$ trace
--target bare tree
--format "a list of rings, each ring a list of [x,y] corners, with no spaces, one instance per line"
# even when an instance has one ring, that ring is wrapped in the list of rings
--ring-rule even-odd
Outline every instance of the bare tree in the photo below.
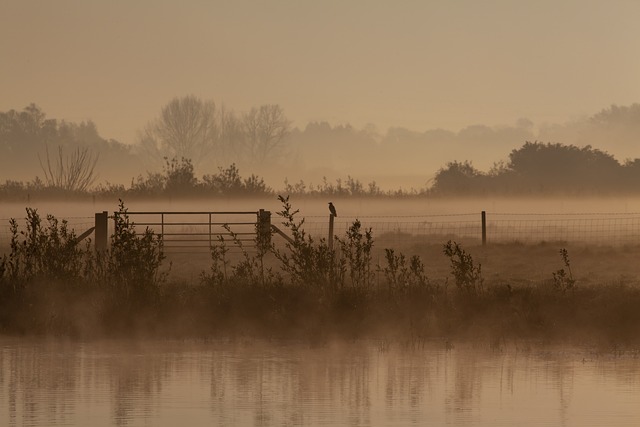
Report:
[[[196,163],[213,151],[217,143],[219,131],[216,119],[216,107],[214,101],[204,101],[191,95],[180,98],[175,98],[162,108],[160,117],[149,124],[140,138],[143,149],[148,152],[155,151],[154,156],[173,158],[183,158],[190,159]]]
[[[286,136],[289,134],[291,123],[286,117],[283,110],[279,105],[267,104],[258,108],[254,107],[249,112],[244,114],[242,123],[244,132],[243,146],[245,153],[250,160],[256,163],[260,163],[270,159],[282,153]]]
[[[88,148],[76,148],[70,155],[66,156],[63,152],[63,148],[58,146],[58,157],[52,161],[47,146],[46,151],[46,163],[44,164],[39,154],[38,156],[41,168],[44,173],[47,186],[72,191],[85,191],[96,181],[95,168],[99,156],[91,153]]]
[[[230,164],[236,162],[242,157],[245,137],[242,119],[232,110],[226,110],[223,105],[219,110],[218,119],[219,117],[219,143],[216,152],[216,159],[219,164]]]

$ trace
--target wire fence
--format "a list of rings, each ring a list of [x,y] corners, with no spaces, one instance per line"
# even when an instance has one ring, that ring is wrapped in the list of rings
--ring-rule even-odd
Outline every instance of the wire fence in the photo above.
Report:
[[[618,246],[640,244],[640,213],[584,213],[562,214],[518,213],[495,213],[487,212],[486,217],[486,238],[488,243],[508,243],[515,242],[532,244],[541,242],[558,241],[589,244],[602,244]],[[442,214],[436,215],[387,217],[366,216],[355,218],[342,218],[334,223],[334,234],[340,237],[358,219],[364,228],[371,228],[376,240],[398,242],[413,241],[417,238],[438,241],[453,239],[463,242],[482,242],[482,213],[467,213],[465,214]],[[305,229],[310,235],[318,237],[328,237],[328,221],[320,221],[313,218],[309,221],[305,221]]]
[[[486,238],[488,244],[517,242],[531,244],[554,241],[619,246],[640,244],[640,213],[575,213],[571,214],[527,213],[496,213],[486,212]],[[412,243],[416,240],[439,243],[450,239],[463,243],[478,243],[482,241],[482,225],[481,212],[476,213],[465,213],[401,216],[379,216],[345,217],[335,218],[334,227],[334,235],[342,238],[355,220],[360,220],[363,229],[372,229],[374,239],[379,245]],[[328,238],[329,221],[327,216],[313,216],[305,218],[304,231],[316,239]],[[78,235],[94,226],[94,217],[66,217],[69,228],[74,230]],[[11,238],[9,218],[0,218],[0,248],[8,248]],[[273,223],[286,231],[278,222],[279,217],[273,216]],[[19,230],[24,230],[24,220],[18,219]],[[156,233],[161,233],[160,227],[151,227]],[[274,235],[274,240],[280,239]]]
[[[497,241],[520,241],[525,242],[560,241],[617,245],[630,245],[640,243],[640,213],[603,213],[599,214],[585,213],[583,214],[566,214],[562,215],[552,214],[541,215],[525,214],[492,214],[493,221],[488,221],[486,234]]]
[[[76,217],[58,218],[59,221],[66,220],[69,229],[74,231],[78,236],[95,225],[95,220],[93,216],[80,216]],[[11,239],[10,222],[11,218],[0,218],[0,252],[8,247],[9,247]],[[16,218],[18,225],[18,231],[22,232],[26,230],[25,218]],[[42,226],[46,228],[47,224],[46,218],[42,218]]]

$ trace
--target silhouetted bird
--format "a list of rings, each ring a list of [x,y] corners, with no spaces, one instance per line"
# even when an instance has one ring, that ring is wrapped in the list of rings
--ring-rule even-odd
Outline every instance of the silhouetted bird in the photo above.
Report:
[[[329,202],[329,209],[331,214],[335,217],[337,217],[337,213],[335,208],[332,202]]]

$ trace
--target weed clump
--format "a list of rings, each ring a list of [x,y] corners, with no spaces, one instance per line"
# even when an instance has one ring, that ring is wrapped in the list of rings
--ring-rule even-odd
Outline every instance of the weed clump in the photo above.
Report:
[[[451,272],[454,277],[456,286],[460,290],[473,294],[480,294],[483,290],[483,286],[484,280],[481,273],[481,264],[475,265],[472,255],[467,252],[457,243],[450,240],[444,245],[443,252],[450,260],[451,268]]]
[[[564,265],[566,269],[562,268],[552,273],[553,277],[553,281],[555,289],[559,291],[564,293],[568,291],[573,290],[575,285],[576,280],[574,278],[572,272],[567,248],[562,248],[559,252],[562,258]]]

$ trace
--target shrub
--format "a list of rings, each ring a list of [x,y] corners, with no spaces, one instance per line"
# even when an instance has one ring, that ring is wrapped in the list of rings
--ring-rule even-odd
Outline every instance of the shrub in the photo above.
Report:
[[[140,304],[145,301],[150,301],[154,299],[158,287],[166,278],[166,273],[161,273],[160,268],[164,257],[162,236],[156,234],[148,228],[141,234],[137,233],[134,223],[130,221],[124,202],[120,200],[119,209],[114,216],[114,232],[111,238],[111,247],[102,261],[105,263],[104,268],[105,278],[113,293],[113,298],[125,304]]]
[[[68,228],[68,224],[66,220],[60,222],[53,215],[47,215],[47,222],[45,226],[36,209],[27,208],[26,230],[20,231],[16,219],[10,219],[11,250],[7,259],[5,255],[2,271],[16,284],[23,284],[35,278],[45,278],[51,280],[60,280],[71,283],[80,278],[89,251],[79,248],[75,233]]]
[[[576,280],[574,278],[572,274],[568,252],[566,248],[562,248],[559,252],[562,258],[564,265],[567,269],[562,268],[553,273],[554,288],[560,291],[563,292],[574,289],[575,284]]]
[[[245,249],[244,245],[236,233],[232,231],[229,225],[225,224],[223,227],[227,230],[236,246],[241,250],[242,256],[242,260],[232,267],[233,281],[242,284],[242,283],[266,285],[267,279],[265,275],[264,257],[271,247],[263,240],[261,235],[257,234],[253,242],[258,251],[256,255],[252,255]]]
[[[227,258],[227,254],[229,250],[223,236],[218,236],[219,243],[211,246],[210,253],[212,263],[211,264],[209,273],[202,272],[201,276],[201,280],[203,284],[211,286],[216,286],[225,284],[227,281],[227,270],[229,266],[229,261]]]
[[[248,178],[243,179],[236,164],[234,163],[226,168],[218,167],[219,173],[211,175],[209,174],[203,176],[203,185],[206,190],[222,195],[258,195],[271,194],[272,190],[267,186],[263,179],[253,174]]]
[[[393,249],[385,248],[385,253],[386,267],[382,268],[378,267],[383,273],[390,291],[393,293],[399,293],[404,292],[411,288],[424,288],[429,285],[429,281],[425,273],[424,265],[419,256],[415,255],[410,258],[408,267],[405,255],[401,253],[398,256]]]
[[[336,237],[341,249],[341,260],[345,259],[345,263],[348,268],[352,286],[357,287],[369,287],[372,281],[374,273],[371,268],[372,257],[371,253],[373,245],[372,229],[364,230],[364,235],[362,232],[362,226],[360,221],[356,219],[349,228],[346,233],[346,238],[343,240]]]
[[[451,272],[454,277],[457,289],[476,294],[482,292],[484,279],[481,274],[481,264],[475,266],[472,256],[468,253],[457,243],[450,240],[444,245],[443,253],[450,259],[451,267]]]
[[[180,194],[194,192],[197,187],[197,179],[194,174],[194,167],[191,160],[183,157],[179,161],[175,157],[170,160],[165,156],[165,165],[164,169],[165,183],[165,191],[170,194]]]
[[[289,197],[277,196],[283,206],[283,210],[277,213],[283,220],[282,225],[289,230],[292,236],[292,243],[286,243],[287,252],[275,250],[274,254],[281,263],[282,270],[290,275],[293,282],[300,285],[313,287],[323,290],[334,288],[343,282],[344,272],[337,267],[335,250],[328,247],[325,238],[316,243],[311,236],[307,235],[303,229],[304,219],[298,221],[296,215],[300,210],[294,210],[289,202]]]

